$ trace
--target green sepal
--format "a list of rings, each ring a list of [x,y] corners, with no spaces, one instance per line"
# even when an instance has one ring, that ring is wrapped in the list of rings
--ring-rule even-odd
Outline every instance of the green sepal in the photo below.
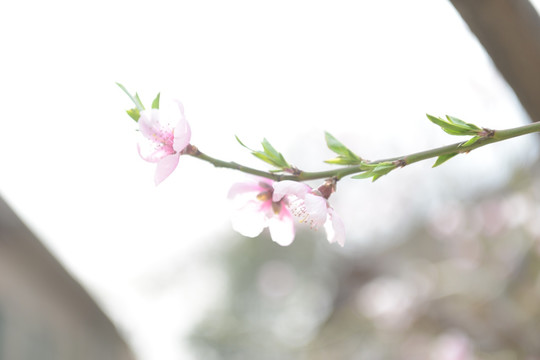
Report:
[[[135,120],[137,123],[140,117],[140,112],[138,108],[133,108],[126,111],[129,116],[134,120]]]
[[[362,158],[357,155],[349,149],[328,132],[325,132],[325,137],[326,143],[329,149],[338,155],[335,159],[326,160],[325,162],[330,164],[345,165],[358,165],[363,162]]]
[[[433,168],[438,166],[442,164],[460,153],[457,152],[455,153],[453,153],[439,156],[433,166],[432,166]]]
[[[160,95],[160,94],[159,92],[154,100],[153,99],[152,105],[152,109],[159,109]]]

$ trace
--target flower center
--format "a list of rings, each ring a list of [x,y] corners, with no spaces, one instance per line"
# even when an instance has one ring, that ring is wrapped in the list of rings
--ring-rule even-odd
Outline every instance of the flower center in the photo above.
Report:
[[[258,193],[256,197],[259,201],[264,202],[271,202],[272,209],[274,213],[275,214],[279,214],[281,212],[282,206],[287,204],[288,203],[286,199],[287,198],[284,198],[277,202],[272,201],[274,189],[271,185],[265,182],[259,182],[259,186],[266,190],[259,193]]]
[[[257,194],[256,198],[260,201],[264,202],[272,199],[272,192],[268,191],[264,191]]]
[[[163,146],[172,147],[174,140],[174,129],[170,130],[162,126],[157,126],[159,127],[154,127],[153,130],[154,130],[152,135],[153,139],[157,146]]]

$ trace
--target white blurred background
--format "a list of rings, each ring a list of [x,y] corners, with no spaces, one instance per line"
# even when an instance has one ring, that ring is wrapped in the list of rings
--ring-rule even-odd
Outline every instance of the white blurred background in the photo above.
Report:
[[[133,105],[114,83],[121,82],[132,92],[138,91],[146,105],[161,91],[163,103],[175,97],[183,101],[192,130],[192,143],[211,156],[266,168],[236,143],[235,134],[253,148],[265,137],[293,163],[305,171],[325,168],[321,161],[333,156],[324,146],[323,130],[327,130],[360,155],[371,160],[401,155],[457,141],[427,121],[425,112],[441,116],[447,113],[488,128],[505,128],[525,124],[528,120],[518,101],[449,2],[443,0],[317,1],[103,1],[21,1],[0,4],[0,99],[3,111],[0,138],[0,193],[69,270],[88,289],[122,331],[140,359],[190,359],[185,336],[215,298],[221,284],[219,271],[199,261],[209,252],[228,247],[224,240],[230,232],[226,195],[230,185],[245,176],[184,157],[175,173],[157,188],[153,182],[154,166],[138,158],[136,125],[124,112]],[[451,194],[444,187],[466,194],[504,182],[513,166],[526,164],[537,156],[536,138],[524,137],[475,151],[433,170],[431,161],[402,169],[372,184],[366,180],[344,180],[331,200],[345,221],[350,240],[344,249],[364,246],[373,237],[404,225],[412,214],[425,214]],[[408,208],[397,212],[394,205],[405,200]]]

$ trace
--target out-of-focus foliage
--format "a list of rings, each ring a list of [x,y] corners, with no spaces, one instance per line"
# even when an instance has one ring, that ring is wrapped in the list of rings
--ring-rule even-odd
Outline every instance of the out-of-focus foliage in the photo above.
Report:
[[[220,304],[199,325],[192,336],[192,343],[203,359],[395,359],[480,360],[540,359],[540,172],[537,167],[518,170],[506,188],[466,200],[460,199],[446,204],[407,233],[395,233],[396,241],[387,247],[355,252],[349,246],[339,250],[320,239],[310,239],[308,234],[301,234],[290,247],[282,248],[266,238],[240,240],[223,258],[223,269],[228,275],[228,290]]]

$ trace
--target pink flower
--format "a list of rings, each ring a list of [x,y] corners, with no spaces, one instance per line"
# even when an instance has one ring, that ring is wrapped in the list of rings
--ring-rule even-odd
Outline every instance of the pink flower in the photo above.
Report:
[[[169,119],[163,120],[161,110],[157,109],[146,110],[140,111],[140,117],[138,121],[141,134],[145,137],[145,141],[138,144],[139,154],[143,159],[150,162],[157,163],[155,175],[155,184],[158,185],[174,171],[177,166],[180,156],[189,143],[191,135],[190,127],[185,118],[182,104],[178,102],[180,112],[177,116],[176,125],[172,125]]]
[[[272,180],[261,178],[246,182],[237,183],[232,186],[229,192],[228,197],[233,200],[234,210],[231,218],[233,229],[243,235],[249,237],[257,237],[264,229],[268,226],[272,240],[280,245],[285,246],[290,245],[294,239],[295,234],[293,218],[287,206],[287,199],[272,200],[273,194]]]
[[[286,180],[280,182],[274,183],[273,202],[280,201],[284,199],[288,199],[289,205],[293,214],[301,219],[299,221],[308,223],[312,228],[317,229],[322,225],[325,229],[329,243],[337,242],[339,245],[344,246],[345,238],[345,228],[343,222],[334,210],[329,204],[328,200],[324,197],[319,190],[315,190],[305,184],[294,181]]]

